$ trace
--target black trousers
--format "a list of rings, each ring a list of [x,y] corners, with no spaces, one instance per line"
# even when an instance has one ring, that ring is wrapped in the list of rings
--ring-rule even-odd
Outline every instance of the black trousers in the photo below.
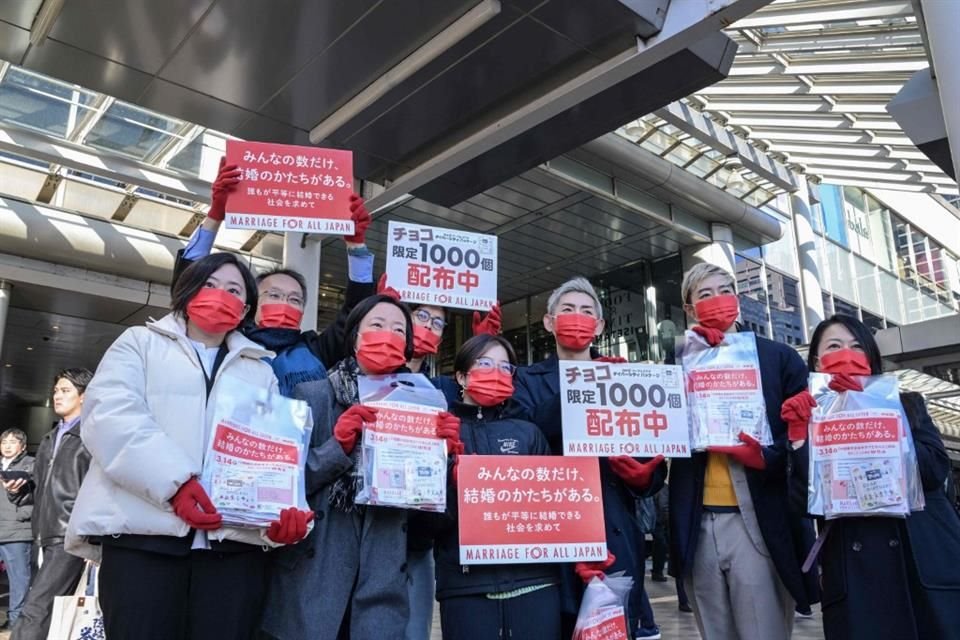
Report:
[[[559,590],[555,585],[518,597],[500,600],[488,599],[484,594],[447,598],[440,601],[441,626],[443,640],[557,640],[561,640],[560,609],[560,599]]]
[[[104,617],[106,637],[112,640],[249,640],[254,637],[259,624],[266,590],[269,555],[258,548],[241,552],[193,551],[183,556],[166,554],[104,544],[100,574],[100,602]]]
[[[62,544],[43,547],[43,557],[42,566],[34,572],[28,593],[19,617],[14,626],[11,640],[46,640],[55,596],[72,595],[75,590],[83,570],[84,562],[81,558],[66,553]],[[33,563],[36,567],[36,552]]]

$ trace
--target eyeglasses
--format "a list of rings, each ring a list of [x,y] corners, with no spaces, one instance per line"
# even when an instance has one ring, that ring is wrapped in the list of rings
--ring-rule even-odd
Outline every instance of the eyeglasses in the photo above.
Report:
[[[269,304],[278,304],[287,303],[295,307],[300,309],[304,308],[304,302],[302,296],[297,293],[284,294],[283,292],[275,289],[271,289],[261,294],[262,300]]]
[[[493,369],[494,367],[498,368],[503,372],[511,376],[516,372],[517,368],[516,366],[508,362],[496,362],[491,358],[485,357],[481,357],[476,359],[472,368],[485,369]]]
[[[441,333],[447,324],[441,317],[431,316],[429,312],[423,309],[419,309],[413,313],[413,317],[419,324],[430,327],[436,332]]]

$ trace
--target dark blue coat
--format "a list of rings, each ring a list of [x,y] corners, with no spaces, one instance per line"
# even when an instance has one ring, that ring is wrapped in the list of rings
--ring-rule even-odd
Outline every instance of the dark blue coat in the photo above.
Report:
[[[799,515],[788,508],[786,473],[789,446],[786,426],[780,416],[783,401],[806,388],[808,375],[807,366],[792,347],[757,336],[757,344],[763,395],[774,444],[763,451],[766,464],[765,470],[745,469],[747,480],[761,533],[781,580],[798,603],[810,602],[802,576],[802,545],[795,542],[794,533]],[[671,573],[678,578],[691,575],[703,508],[703,489],[707,454],[700,451],[688,459],[676,458],[671,461],[670,478],[671,558]]]
[[[950,471],[950,464],[941,437],[926,411],[922,395],[906,392],[901,398],[912,431],[926,503],[923,511],[913,512],[908,518],[856,517],[833,520],[819,557],[822,570],[822,606],[826,640],[943,640],[960,638],[960,519],[946,497],[943,484]],[[806,446],[794,453],[796,471],[790,482],[806,489],[808,455]]]
[[[666,475],[666,465],[660,465],[649,488],[641,495],[634,492],[611,470],[605,458],[600,458],[605,524],[608,549],[616,556],[616,562],[607,572],[625,571],[635,581],[628,602],[628,614],[632,628],[636,628],[640,616],[645,568],[645,542],[636,513],[637,497],[653,496],[662,486]],[[508,414],[534,423],[540,428],[553,452],[563,452],[558,358],[552,356],[544,361],[518,371],[515,380],[515,390]],[[563,573],[562,595],[564,615],[576,615],[582,593],[582,585],[571,568]]]

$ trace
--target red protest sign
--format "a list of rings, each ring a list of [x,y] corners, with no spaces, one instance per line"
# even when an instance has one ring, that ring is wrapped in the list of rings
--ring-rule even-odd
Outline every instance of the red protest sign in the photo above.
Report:
[[[458,469],[460,564],[515,564],[592,561],[605,560],[607,556],[599,466],[596,458],[581,458],[538,456],[468,456],[460,456]]]
[[[355,232],[349,209],[349,198],[353,190],[352,152],[348,151],[235,140],[228,140],[226,147],[226,164],[237,164],[242,173],[236,190],[229,195],[226,208],[225,225],[230,228],[350,235]]]
[[[269,462],[297,463],[300,457],[297,446],[263,439],[234,428],[225,421],[217,425],[212,449],[217,452],[252,461]]]
[[[574,640],[628,640],[632,637],[628,631],[624,608],[617,605],[617,607],[605,607],[596,611],[585,620],[582,627],[578,619],[578,628],[575,632]]]

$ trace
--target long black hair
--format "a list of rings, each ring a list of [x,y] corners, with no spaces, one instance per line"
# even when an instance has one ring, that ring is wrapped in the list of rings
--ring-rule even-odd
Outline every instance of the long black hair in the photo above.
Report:
[[[346,357],[354,357],[360,324],[366,315],[377,305],[381,303],[389,303],[402,311],[405,319],[406,329],[406,345],[404,354],[407,361],[412,360],[414,349],[413,326],[410,310],[405,304],[387,295],[377,294],[364,299],[355,306],[346,319],[344,329],[345,338],[344,343]]]
[[[882,362],[879,348],[870,329],[860,321],[852,316],[841,314],[836,314],[819,324],[815,330],[810,343],[808,354],[808,370],[816,371],[817,367],[819,347],[826,329],[837,324],[843,325],[854,337],[861,347],[868,359],[873,375],[878,375],[882,373]]]
[[[224,265],[231,264],[237,268],[241,275],[246,293],[246,299],[245,304],[249,306],[243,322],[252,322],[256,313],[258,297],[256,280],[248,267],[240,261],[238,257],[231,253],[223,252],[209,255],[194,262],[184,270],[175,283],[171,295],[171,309],[186,319],[187,315],[187,306],[193,298],[205,285],[210,276]]]
[[[517,365],[517,359],[514,348],[508,340],[499,335],[479,334],[464,342],[457,353],[454,363],[454,372],[467,374],[473,366],[477,359],[493,345],[497,344],[505,348],[510,364]]]

